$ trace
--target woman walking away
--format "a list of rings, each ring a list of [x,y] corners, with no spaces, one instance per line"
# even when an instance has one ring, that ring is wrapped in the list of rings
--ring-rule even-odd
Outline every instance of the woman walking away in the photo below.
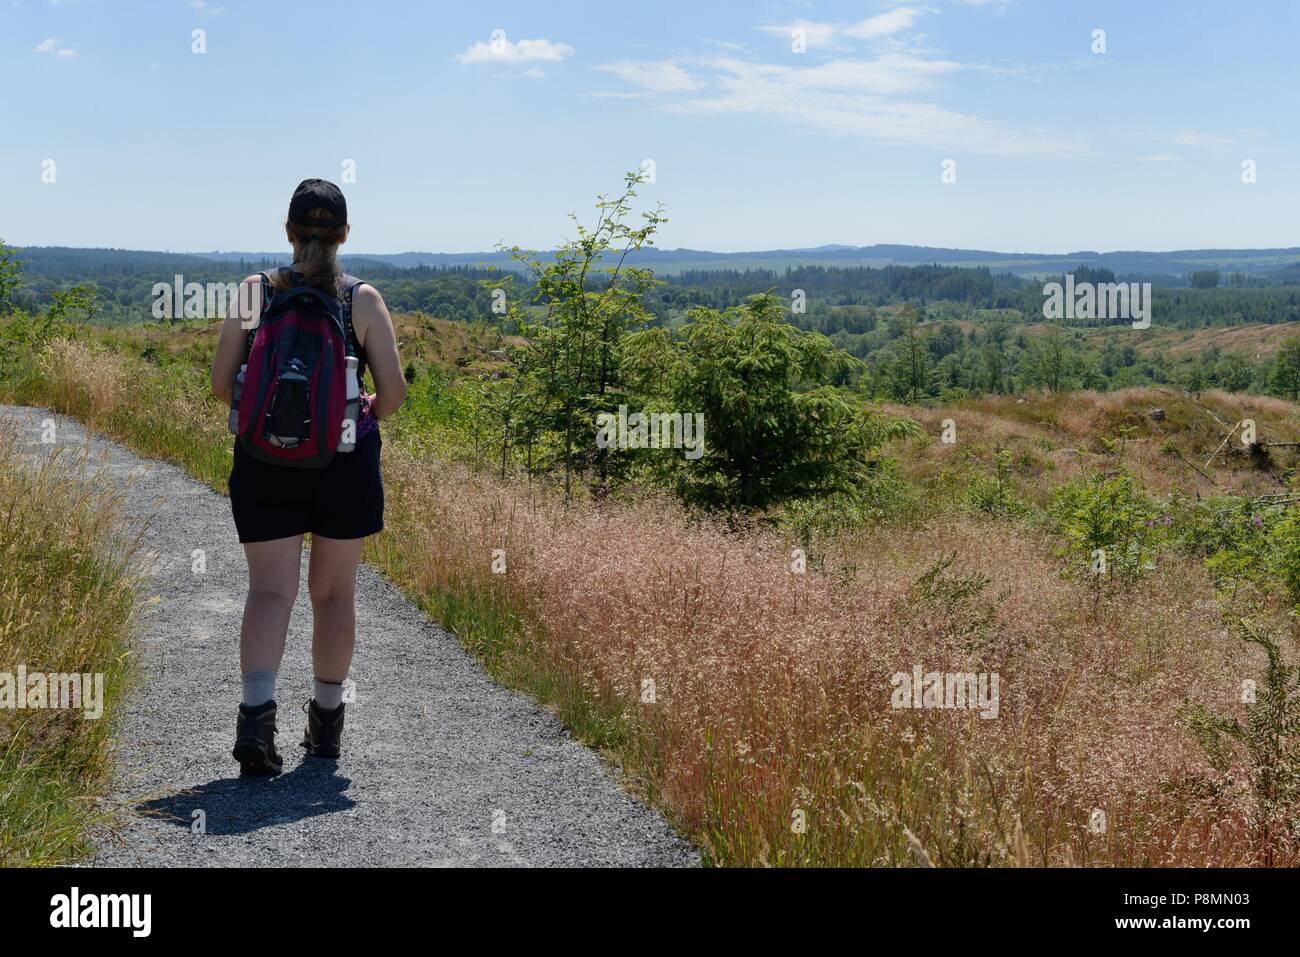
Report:
[[[212,392],[231,407],[230,424],[236,435],[229,485],[234,522],[247,559],[249,580],[240,637],[242,688],[233,753],[243,774],[277,775],[283,768],[276,742],[276,683],[299,581],[304,534],[312,534],[308,580],[313,618],[312,652],[314,683],[302,744],[308,757],[338,758],[344,721],[343,688],[355,649],[355,577],[364,539],[383,528],[383,498],[378,421],[401,407],[406,389],[391,319],[379,291],[341,272],[336,252],[350,234],[345,199],[335,184],[312,178],[299,185],[291,200],[285,230],[295,258],[292,266],[248,277],[240,287],[239,301],[222,326],[212,371]],[[367,394],[364,376],[369,367],[376,391]]]

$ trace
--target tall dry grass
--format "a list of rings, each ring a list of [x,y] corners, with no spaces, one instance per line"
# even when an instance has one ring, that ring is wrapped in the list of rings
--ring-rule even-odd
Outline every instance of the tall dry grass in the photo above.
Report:
[[[87,720],[83,711],[0,707],[0,865],[42,865],[66,862],[85,851],[85,831],[99,816],[96,799],[107,790],[111,765],[110,741],[131,672],[127,641],[135,603],[132,535],[122,532],[116,495],[95,487],[85,476],[94,466],[78,456],[56,454],[38,467],[17,452],[14,421],[0,416],[0,611],[0,669],[16,681],[20,664],[30,673],[103,674],[103,715]]]
[[[727,864],[908,864],[921,848],[934,864],[1236,865],[1254,862],[1249,793],[1216,781],[1195,745],[1179,729],[1177,711],[1185,697],[1230,710],[1242,676],[1260,667],[1216,621],[1209,584],[1197,568],[1170,564],[1143,591],[1113,596],[1094,612],[1087,587],[1062,581],[1050,544],[1015,528],[955,517],[919,528],[880,531],[856,553],[859,565],[792,572],[788,545],[760,532],[741,536],[689,518],[670,500],[574,507],[517,486],[395,454],[386,465],[395,495],[386,547],[401,555],[402,578],[421,595],[484,589],[504,608],[522,609],[519,640],[622,726],[609,742],[686,832],[696,836],[712,860]],[[890,676],[919,664],[926,671],[999,673],[1001,709],[993,720],[967,712],[892,709]],[[915,584],[939,556],[956,556],[938,588],[922,596]],[[490,570],[494,548],[506,553],[506,574]],[[978,574],[989,579],[972,597],[960,587]],[[654,681],[655,703],[641,703],[644,681]]]
[[[173,460],[204,481],[224,491],[232,461],[232,445],[221,403],[210,395],[207,369],[199,366],[172,365],[163,371],[139,359],[130,359],[94,342],[54,339],[45,352],[35,358],[30,374],[15,387],[13,401],[45,405],[83,421],[98,431],[120,438],[129,437],[132,448],[144,456]]]

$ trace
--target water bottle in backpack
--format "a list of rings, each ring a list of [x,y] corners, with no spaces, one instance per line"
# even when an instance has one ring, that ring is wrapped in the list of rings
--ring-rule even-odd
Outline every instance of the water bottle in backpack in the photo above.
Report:
[[[358,358],[350,355],[346,360],[346,399],[342,433],[337,452],[351,452],[355,450],[357,429],[359,424],[360,406],[360,385],[358,375]]]

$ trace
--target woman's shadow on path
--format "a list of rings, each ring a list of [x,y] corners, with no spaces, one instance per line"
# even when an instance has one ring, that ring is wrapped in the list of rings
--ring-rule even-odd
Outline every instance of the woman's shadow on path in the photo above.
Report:
[[[223,778],[161,798],[139,803],[135,808],[137,813],[193,830],[199,820],[208,835],[235,835],[249,833],[267,827],[351,809],[357,803],[344,794],[352,780],[339,775],[335,761],[309,758],[277,777],[237,777]]]

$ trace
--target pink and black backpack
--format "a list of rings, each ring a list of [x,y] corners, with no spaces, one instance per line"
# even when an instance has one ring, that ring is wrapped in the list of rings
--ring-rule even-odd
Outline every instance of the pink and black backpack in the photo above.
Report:
[[[346,376],[348,356],[354,355],[351,313],[353,293],[362,281],[344,274],[342,299],[305,284],[264,296],[261,318],[253,333],[238,403],[236,433],[245,450],[254,458],[275,464],[306,468],[323,468],[331,462],[343,439],[348,402]],[[269,277],[261,273],[265,293],[272,293]]]

